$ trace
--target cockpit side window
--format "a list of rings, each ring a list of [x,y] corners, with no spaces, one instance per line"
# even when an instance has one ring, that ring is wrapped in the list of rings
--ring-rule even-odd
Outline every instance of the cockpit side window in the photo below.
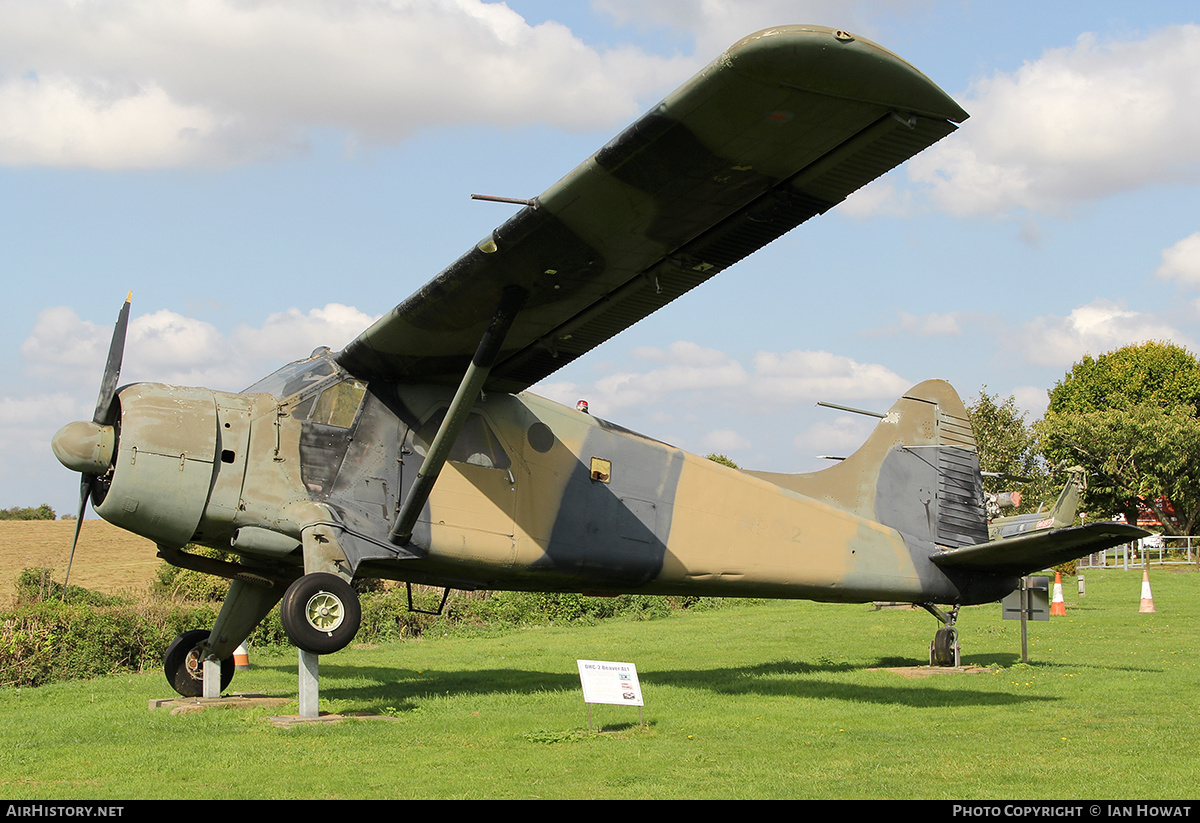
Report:
[[[354,421],[356,414],[365,392],[366,386],[357,380],[349,379],[328,387],[321,393],[314,406],[309,421],[344,428],[350,428]]]

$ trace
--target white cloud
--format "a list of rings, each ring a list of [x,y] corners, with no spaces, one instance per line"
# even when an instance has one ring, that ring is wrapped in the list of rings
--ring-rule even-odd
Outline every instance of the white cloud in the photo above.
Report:
[[[1176,281],[1186,288],[1200,288],[1200,232],[1195,232],[1162,252],[1162,262],[1155,275],[1160,279]]]
[[[899,394],[911,387],[912,383],[879,364],[858,362],[850,358],[821,351],[794,351],[783,353],[761,352],[754,356],[755,385],[751,389],[757,399],[778,403],[840,399],[890,398]]]
[[[716,453],[724,453],[744,450],[751,448],[751,442],[735,430],[731,429],[720,429],[709,432],[700,440],[705,452]]]
[[[94,375],[97,390],[112,333],[111,327],[106,330],[91,322],[81,320],[74,310],[65,306],[48,307],[37,314],[31,334],[21,345],[21,358],[34,375],[72,382]]]
[[[533,392],[570,405],[579,397],[586,397],[597,412],[608,418],[635,410],[705,407],[745,408],[752,414],[773,413],[792,404],[822,400],[891,399],[908,389],[912,384],[880,364],[860,363],[850,358],[821,351],[759,352],[753,358],[749,368],[726,353],[701,347],[689,341],[677,341],[666,349],[643,347],[630,352],[634,359],[651,365],[641,371],[625,367],[602,376],[589,386],[561,381],[531,387]]]
[[[961,314],[956,312],[944,313],[930,313],[923,315],[915,315],[901,310],[899,314],[899,322],[882,333],[889,334],[903,332],[924,337],[960,336],[962,332],[960,322]]]
[[[65,392],[34,394],[20,399],[0,398],[0,469],[10,476],[20,477],[20,487],[24,489],[29,477],[37,471],[34,467],[47,463],[50,453],[50,439],[59,426],[72,419],[91,419],[95,404],[95,394],[86,400]],[[78,477],[73,480],[63,474],[63,488],[78,496]],[[34,505],[43,501],[14,499],[5,506],[17,504]]]
[[[567,28],[553,21],[532,27],[504,4],[473,0],[388,2],[384,0],[254,0],[182,0],[172,3],[142,0],[82,3],[71,0],[12,0],[0,5],[0,164],[136,168],[239,162],[297,149],[313,129],[333,129],[359,145],[400,141],[418,128],[475,123],[513,126],[540,122],[571,130],[607,128],[633,118],[644,106],[643,96],[658,96],[700,66],[690,58],[659,57],[626,47],[603,52],[587,46]]]
[[[597,380],[590,395],[600,401],[607,414],[628,408],[671,403],[669,397],[682,398],[696,392],[703,392],[706,396],[744,386],[749,381],[744,366],[727,355],[714,349],[706,349],[688,341],[677,341],[668,348],[642,347],[631,352],[633,358],[660,365],[645,371],[622,371],[607,375]]]
[[[1029,386],[1017,386],[1011,393],[1018,408],[1026,413],[1028,422],[1040,419],[1048,407],[1049,400],[1047,387]]]
[[[243,325],[227,336],[210,323],[164,309],[145,315],[132,315],[129,323],[121,374],[121,383],[148,381],[238,391],[286,362],[306,357],[316,346],[327,345],[336,351],[368,326],[375,318],[350,307],[336,303],[304,313],[294,309],[268,316],[259,328]],[[69,385],[74,394],[94,397],[99,387],[113,329],[82,320],[70,307],[51,307],[40,312],[30,334],[21,346],[22,358],[31,376],[56,386]]]
[[[1086,33],[1071,47],[1051,50],[1011,74],[999,73],[977,82],[962,104],[973,115],[952,140],[943,141],[908,163],[911,179],[932,186],[934,198],[942,208],[956,214],[1001,214],[1016,210],[1066,212],[1075,204],[1156,183],[1194,181],[1200,172],[1200,84],[1200,25],[1172,25],[1138,40],[1102,42]]]
[[[799,451],[811,457],[822,456],[847,457],[860,447],[870,435],[878,421],[860,416],[839,415],[831,421],[823,420],[814,424],[794,437],[793,443]]]
[[[870,37],[869,25],[875,10],[904,13],[900,6],[917,7],[928,5],[920,0],[879,2],[871,0],[741,0],[734,1],[706,0],[699,2],[661,0],[651,3],[640,0],[593,0],[593,8],[610,15],[619,25],[635,26],[641,29],[660,27],[693,36],[697,53],[714,57],[744,36],[765,28],[784,24],[829,22],[825,24]]]
[[[1037,365],[1060,366],[1068,367],[1086,354],[1096,356],[1126,345],[1153,340],[1169,340],[1193,348],[1185,335],[1155,316],[1129,310],[1111,301],[1098,299],[1086,305],[1078,307],[1065,317],[1050,316],[1039,318],[1026,324],[1021,332],[1015,336],[1027,359]]]
[[[287,362],[306,356],[318,346],[326,346],[337,352],[378,318],[367,314],[355,308],[341,304],[331,303],[304,313],[295,308],[268,316],[261,327],[255,328],[244,325],[233,331],[233,344],[244,357],[249,357],[261,362]]]

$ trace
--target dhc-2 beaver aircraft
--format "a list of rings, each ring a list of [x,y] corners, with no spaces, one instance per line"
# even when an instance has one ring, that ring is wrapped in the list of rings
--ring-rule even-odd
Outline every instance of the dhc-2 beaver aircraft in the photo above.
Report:
[[[238,393],[146,383],[116,389],[130,304],[121,309],[93,420],[68,424],[55,436],[54,451],[64,465],[82,474],[80,519],[88,499],[102,518],[154,541],[166,562],[230,578],[230,589],[212,630],[184,633],[164,658],[168,680],[181,695],[200,695],[204,660],[220,660],[222,690],[233,676],[232,652],[278,602],[287,635],[312,655],[336,652],[353,640],[361,619],[354,578],[377,577],[442,588],[792,598],[847,602],[898,601],[921,604],[942,621],[933,645],[941,662],[950,660],[957,606],[995,601],[1014,589],[1020,575],[1138,536],[1140,529],[1099,523],[989,541],[972,427],[958,394],[941,380],[919,383],[896,402],[859,452],[821,472],[791,475],[735,470],[525,392],[527,388],[955,130],[968,115],[929,79],[891,52],[842,30],[790,25],[747,36],[540,196],[337,353],[322,348]],[[230,550],[237,561],[218,561],[186,551],[188,543]]]

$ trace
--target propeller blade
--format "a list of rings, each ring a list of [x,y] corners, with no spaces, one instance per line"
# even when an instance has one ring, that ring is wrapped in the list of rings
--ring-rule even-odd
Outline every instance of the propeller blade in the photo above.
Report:
[[[132,296],[131,290],[120,310],[111,340],[105,368],[93,418],[93,423],[106,426],[111,425],[117,384],[122,363]],[[87,504],[97,477],[84,471],[81,475],[80,497],[76,520],[76,524],[62,591],[62,599],[65,600],[69,577],[79,539]]]
[[[62,594],[60,599],[64,601],[75,551],[77,546],[86,509],[87,502],[90,497],[95,477],[83,473],[81,477],[80,499],[76,519],[76,524],[67,567],[64,579]]]
[[[93,422],[100,424],[109,424],[118,380],[122,362],[132,295],[131,290],[121,309],[114,329],[101,386],[94,415]]]

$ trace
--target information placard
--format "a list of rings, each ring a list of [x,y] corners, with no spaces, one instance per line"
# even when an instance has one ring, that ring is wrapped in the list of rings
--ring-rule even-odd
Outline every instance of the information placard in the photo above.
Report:
[[[585,703],[628,705],[641,707],[644,705],[635,665],[631,663],[583,660],[577,660]]]

